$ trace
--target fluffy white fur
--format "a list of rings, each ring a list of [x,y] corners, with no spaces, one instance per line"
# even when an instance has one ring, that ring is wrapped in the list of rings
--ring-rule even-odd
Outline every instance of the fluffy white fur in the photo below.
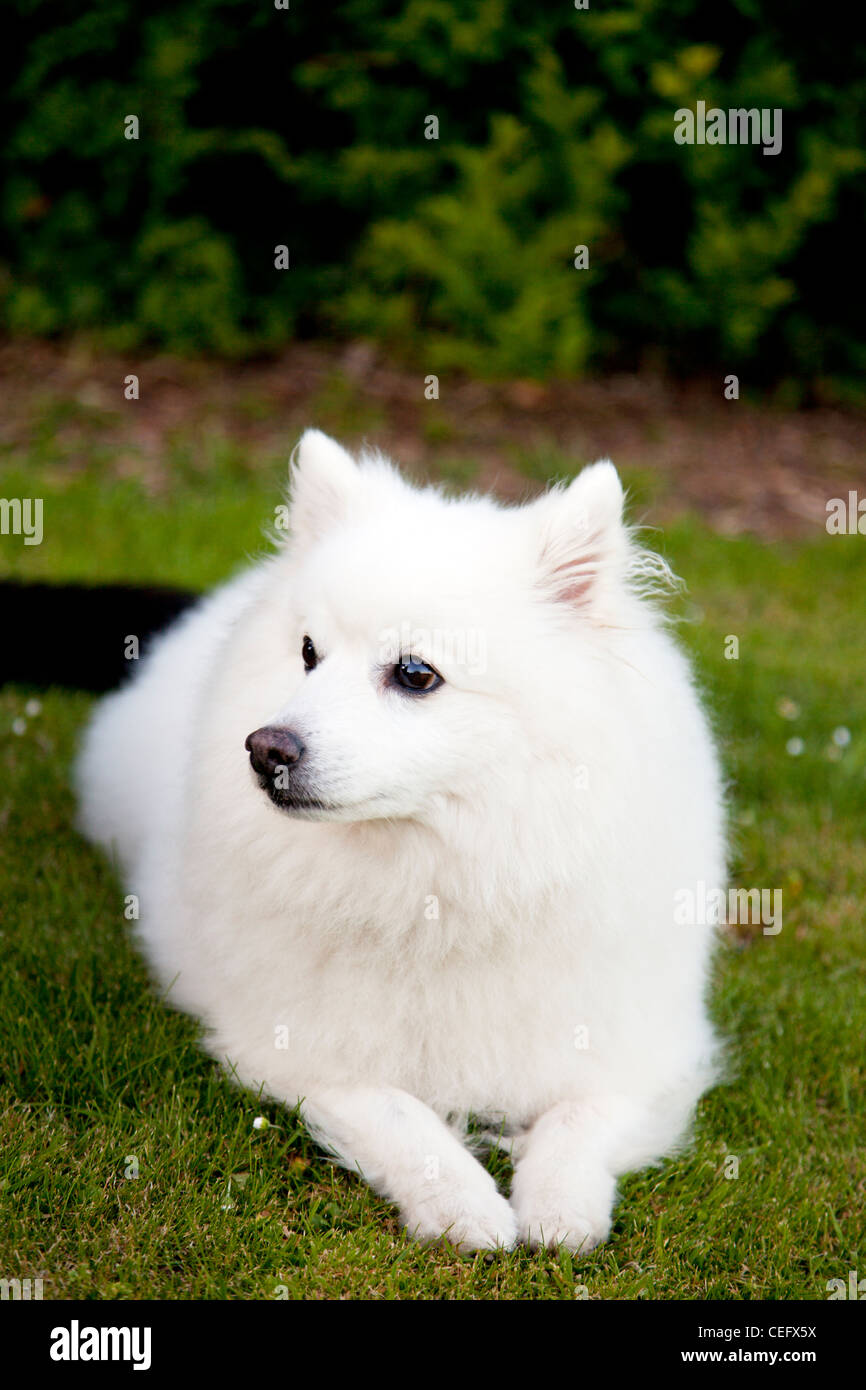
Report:
[[[519,508],[412,487],[380,456],[352,457],[321,433],[308,431],[295,454],[291,492],[291,536],[274,554],[206,599],[162,638],[131,681],[97,708],[77,767],[84,830],[119,856],[128,888],[141,899],[140,943],[172,1002],[205,1021],[207,1047],[245,1083],[301,1110],[315,1138],[398,1207],[407,1229],[422,1239],[446,1235],[461,1249],[546,1243],[587,1250],[609,1233],[617,1176],[655,1160],[681,1142],[699,1095],[713,1077],[716,1047],[704,1004],[713,927],[674,924],[676,889],[724,882],[722,797],[714,747],[684,659],[644,591],[658,564],[637,549],[622,522],[622,486],[609,461],[587,468],[570,484]],[[307,749],[296,771],[328,810],[291,812],[274,805],[250,766],[245,737],[263,725],[292,729]],[[464,1142],[470,1112],[510,1138],[516,1171],[509,1201]],[[441,671],[442,688],[414,697],[386,683],[394,630],[432,647],[410,652]],[[306,673],[300,652],[307,634],[322,658]]]

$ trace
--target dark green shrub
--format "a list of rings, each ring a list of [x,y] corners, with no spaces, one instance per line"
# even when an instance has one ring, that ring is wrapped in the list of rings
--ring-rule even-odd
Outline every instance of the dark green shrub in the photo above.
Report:
[[[852,9],[826,24],[801,0],[734,0],[723,6],[688,0],[632,0],[615,8],[594,0],[588,10],[516,0],[357,0],[334,7],[245,0],[100,0],[84,9],[68,0],[9,0],[4,64],[5,191],[0,209],[0,301],[7,326],[25,332],[89,331],[126,345],[149,340],[182,350],[237,355],[325,329],[365,334],[437,367],[536,376],[661,361],[680,371],[711,366],[764,382],[789,376],[857,381],[866,359],[856,287],[864,207],[862,124],[866,98],[866,46]],[[782,108],[783,148],[775,157],[746,145],[676,145],[673,111],[700,101],[720,107]],[[290,247],[291,269],[274,269],[274,246]],[[124,139],[126,115],[140,117],[140,139]],[[439,140],[424,139],[425,116],[439,117]],[[589,247],[589,269],[574,269],[574,247]]]

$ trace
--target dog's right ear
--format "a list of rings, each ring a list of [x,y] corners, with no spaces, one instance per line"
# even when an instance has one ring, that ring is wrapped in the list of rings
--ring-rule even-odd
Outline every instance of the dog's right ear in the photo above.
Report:
[[[289,479],[289,521],[292,536],[304,544],[317,540],[336,523],[347,516],[362,488],[361,470],[352,456],[333,439],[316,429],[307,429],[292,454]]]

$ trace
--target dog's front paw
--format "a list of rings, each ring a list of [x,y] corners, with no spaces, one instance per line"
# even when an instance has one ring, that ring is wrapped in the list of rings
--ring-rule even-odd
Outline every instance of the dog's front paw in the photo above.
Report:
[[[550,1210],[541,1209],[527,1213],[518,1218],[519,1240],[531,1248],[564,1246],[575,1254],[586,1255],[607,1237],[611,1223],[599,1223],[577,1209],[570,1211],[558,1207]]]
[[[444,1238],[461,1253],[500,1248],[511,1249],[517,1241],[517,1221],[514,1212],[506,1199],[500,1195],[492,1178],[482,1170],[486,1182],[451,1186],[439,1182],[400,1211],[407,1233],[424,1243]]]
[[[516,1217],[520,1241],[532,1248],[564,1246],[575,1254],[585,1255],[606,1239],[610,1231],[613,1185],[611,1178],[609,1193],[587,1193],[568,1186],[555,1178],[540,1183],[520,1182],[518,1172],[511,1198]]]

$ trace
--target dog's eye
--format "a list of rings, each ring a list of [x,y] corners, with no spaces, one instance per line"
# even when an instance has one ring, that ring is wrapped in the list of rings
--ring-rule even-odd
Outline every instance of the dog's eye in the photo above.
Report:
[[[428,693],[443,684],[443,678],[429,665],[412,657],[408,657],[397,664],[394,668],[393,676],[396,683],[406,689],[416,693]]]
[[[309,671],[315,668],[318,664],[319,658],[314,645],[309,636],[305,636],[302,645],[302,656],[306,670]]]

